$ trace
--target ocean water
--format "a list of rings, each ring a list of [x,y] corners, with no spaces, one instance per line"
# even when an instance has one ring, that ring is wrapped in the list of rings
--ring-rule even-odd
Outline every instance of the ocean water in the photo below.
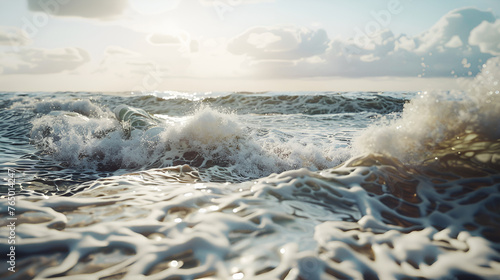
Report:
[[[0,207],[0,279],[500,279],[500,59],[488,60],[474,81],[465,83],[462,91],[384,92],[219,92],[197,93],[165,92],[133,93],[37,93],[3,92],[0,97],[0,160],[2,181]]]

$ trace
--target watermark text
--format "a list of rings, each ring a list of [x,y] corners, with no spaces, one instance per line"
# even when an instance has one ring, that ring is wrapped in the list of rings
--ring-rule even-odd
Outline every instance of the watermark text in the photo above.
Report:
[[[16,194],[15,187],[16,181],[15,176],[16,170],[9,168],[7,171],[8,192],[7,195],[7,211],[8,215],[6,219],[7,219],[7,224],[8,232],[7,243],[11,245],[8,250],[7,256],[8,270],[15,273],[16,263],[16,224],[17,220],[16,213]]]

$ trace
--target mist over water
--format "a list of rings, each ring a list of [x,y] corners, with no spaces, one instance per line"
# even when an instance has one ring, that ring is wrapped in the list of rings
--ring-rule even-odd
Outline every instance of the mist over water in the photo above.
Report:
[[[120,94],[92,93],[5,93],[0,98],[0,145],[2,170],[16,169],[18,272],[9,273],[5,262],[0,263],[0,278],[5,279],[139,279],[449,279],[496,279],[500,273],[500,128],[499,59],[493,58],[484,65],[481,73],[460,92],[348,92],[197,93],[189,95],[177,92]],[[2,252],[8,249],[6,219],[7,213],[1,212],[0,247]],[[6,209],[7,200],[1,200],[2,209]]]

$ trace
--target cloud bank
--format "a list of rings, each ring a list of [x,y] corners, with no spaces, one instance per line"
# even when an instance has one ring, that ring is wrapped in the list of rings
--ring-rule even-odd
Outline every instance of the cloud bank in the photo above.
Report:
[[[127,34],[127,41],[138,45],[116,44],[108,45],[102,48],[103,58],[94,57],[88,72],[109,74],[127,80],[149,76],[160,77],[162,81],[168,78],[192,78],[196,77],[288,79],[294,78],[339,77],[351,78],[366,77],[435,77],[474,76],[490,57],[500,55],[500,21],[490,11],[481,11],[471,7],[450,11],[424,33],[413,36],[403,34],[395,35],[388,28],[374,34],[357,34],[353,39],[331,38],[325,29],[290,26],[255,26],[232,38],[191,38],[188,32],[170,33],[141,33]],[[5,75],[20,74],[47,74],[71,71],[91,61],[89,53],[81,48],[72,47],[49,49],[31,47],[31,40],[20,27],[0,27],[0,73]],[[103,19],[117,16],[127,8],[129,1],[102,0],[28,0],[31,11],[48,11],[59,16],[74,16]],[[239,4],[250,4],[259,1],[243,1]]]
[[[0,72],[2,75],[17,74],[47,74],[73,70],[90,61],[90,56],[86,51],[80,48],[63,48],[51,49],[29,48],[25,48],[17,51],[12,51],[0,53]]]
[[[432,28],[416,36],[394,35],[390,30],[383,30],[375,34],[366,34],[348,40],[336,39],[330,40],[323,29],[314,30],[279,26],[252,28],[232,39],[227,48],[232,54],[246,56],[244,67],[253,70],[254,75],[270,78],[308,77],[324,77],[328,76],[359,77],[389,76],[410,77],[422,76],[433,77],[471,76],[477,74],[482,64],[491,57],[500,53],[500,23],[491,12],[478,10],[474,8],[464,8],[451,11],[440,19]]]

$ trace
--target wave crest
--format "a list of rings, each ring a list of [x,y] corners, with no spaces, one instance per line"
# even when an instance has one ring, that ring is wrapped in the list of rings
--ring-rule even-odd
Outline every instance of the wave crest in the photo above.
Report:
[[[419,163],[433,156],[441,143],[452,140],[463,135],[472,134],[480,135],[481,139],[495,140],[500,138],[500,96],[498,84],[500,80],[500,58],[491,58],[483,67],[482,71],[468,86],[466,91],[442,92],[423,92],[406,104],[400,118],[385,121],[371,127],[355,139],[353,146],[360,153],[381,153],[395,157],[407,163]]]

